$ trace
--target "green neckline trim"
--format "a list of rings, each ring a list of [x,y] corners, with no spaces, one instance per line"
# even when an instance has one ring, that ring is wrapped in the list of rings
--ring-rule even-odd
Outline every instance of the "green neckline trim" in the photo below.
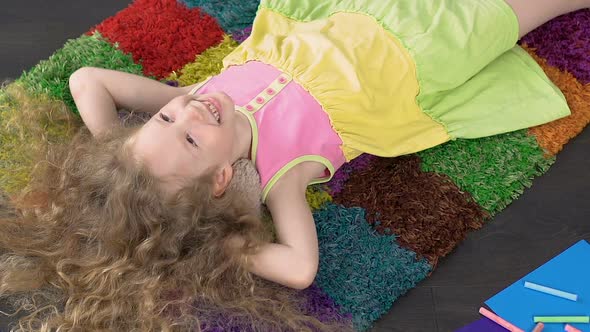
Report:
[[[252,114],[246,110],[242,107],[236,105],[235,109],[246,116],[250,124],[250,125],[252,132],[251,155],[251,159],[254,164],[256,163],[258,143],[258,128],[255,120]]]
[[[207,83],[211,80],[213,76],[208,76],[207,78],[199,83],[189,91],[188,95],[193,95],[199,90]]]

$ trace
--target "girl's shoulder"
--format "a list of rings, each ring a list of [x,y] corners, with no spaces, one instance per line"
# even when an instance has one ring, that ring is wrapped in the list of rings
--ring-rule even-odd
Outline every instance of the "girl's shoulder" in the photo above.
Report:
[[[313,161],[304,161],[294,166],[290,169],[282,176],[278,180],[271,189],[269,193],[267,199],[272,199],[273,196],[292,195],[295,193],[304,193],[308,185],[313,180],[323,176],[326,169],[325,165],[321,163]]]

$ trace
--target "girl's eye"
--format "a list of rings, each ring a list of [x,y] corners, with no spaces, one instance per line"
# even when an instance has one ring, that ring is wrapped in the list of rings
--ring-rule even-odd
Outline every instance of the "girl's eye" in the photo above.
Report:
[[[196,148],[198,148],[198,146],[194,139],[188,134],[186,134],[186,139],[190,144]],[[166,115],[162,113],[160,113],[160,118],[165,121],[168,122],[172,122],[170,118]]]
[[[197,148],[198,146],[194,140],[191,136],[187,134],[186,136],[186,140],[192,145]]]
[[[166,115],[162,113],[160,113],[160,118],[167,122],[170,122],[170,118]]]

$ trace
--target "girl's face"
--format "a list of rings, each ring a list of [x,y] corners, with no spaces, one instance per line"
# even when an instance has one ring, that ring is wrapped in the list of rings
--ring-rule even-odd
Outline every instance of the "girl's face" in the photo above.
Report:
[[[236,117],[233,100],[227,95],[221,92],[199,95],[184,95],[174,98],[147,122],[132,138],[132,143],[134,151],[158,178],[171,180],[194,179],[212,169],[218,169],[229,166],[233,163],[232,157],[235,153],[236,129]]]

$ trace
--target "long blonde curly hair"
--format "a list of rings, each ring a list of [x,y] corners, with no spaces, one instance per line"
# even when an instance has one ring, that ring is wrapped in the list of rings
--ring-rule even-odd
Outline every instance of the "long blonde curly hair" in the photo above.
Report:
[[[179,193],[165,196],[157,179],[143,166],[134,159],[126,143],[139,127],[120,127],[97,139],[83,126],[69,143],[48,145],[42,159],[37,163],[27,187],[17,195],[0,196],[0,297],[9,302],[20,318],[12,330],[23,331],[197,331],[213,328],[216,320],[248,322],[248,331],[305,331],[310,330],[351,331],[350,322],[338,321],[325,323],[303,313],[303,297],[296,291],[258,278],[245,269],[245,259],[265,243],[272,240],[272,231],[260,218],[259,185],[256,171],[250,161],[239,161],[235,166],[234,176],[225,194],[221,198],[212,197],[210,176],[187,182]],[[246,239],[242,248],[236,248],[229,243],[236,234]]]

